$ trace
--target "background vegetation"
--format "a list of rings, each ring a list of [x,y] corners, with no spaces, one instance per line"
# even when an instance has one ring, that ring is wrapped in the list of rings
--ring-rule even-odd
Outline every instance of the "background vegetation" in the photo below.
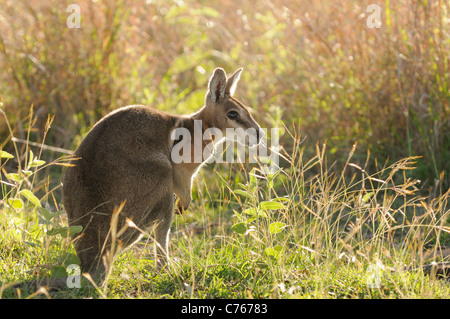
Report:
[[[68,6],[73,1],[0,1],[0,114],[2,213],[0,217],[0,272],[7,297],[6,283],[40,274],[59,275],[75,259],[61,202],[61,181],[65,160],[60,152],[75,149],[93,124],[111,110],[130,104],[144,104],[174,113],[187,114],[202,106],[207,82],[213,69],[219,65],[230,72],[245,67],[235,96],[254,109],[254,116],[262,127],[281,127],[282,170],[273,176],[263,176],[250,165],[209,165],[196,180],[192,209],[175,220],[171,250],[177,265],[162,274],[156,273],[147,249],[141,246],[121,256],[108,286],[95,291],[69,290],[59,293],[63,298],[92,296],[120,297],[450,297],[447,283],[430,278],[420,269],[425,263],[445,261],[448,242],[450,146],[449,96],[450,4],[445,0],[427,1],[296,1],[278,0],[256,1],[121,1],[117,0],[81,1],[81,28],[67,28]],[[369,28],[367,7],[374,3],[381,7],[381,28]],[[375,269],[382,269],[381,287],[369,288]],[[19,140],[53,146],[45,149]]]

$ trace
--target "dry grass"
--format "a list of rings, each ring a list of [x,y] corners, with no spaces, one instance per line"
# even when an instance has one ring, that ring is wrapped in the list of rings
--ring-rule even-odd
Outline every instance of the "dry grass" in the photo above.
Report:
[[[317,140],[327,141],[331,152],[344,159],[346,150],[358,139],[363,156],[367,148],[380,159],[420,155],[425,157],[419,163],[420,178],[432,185],[442,171],[449,171],[449,43],[448,1],[394,1],[376,2],[380,7],[381,27],[370,29],[367,25],[369,1],[347,1],[343,2],[274,0],[270,1],[149,1],[87,1],[81,3],[81,29],[70,29],[66,26],[68,1],[14,1],[2,0],[0,50],[0,66],[8,72],[1,74],[3,100],[18,137],[25,138],[27,109],[33,104],[38,115],[35,140],[42,140],[41,131],[48,113],[57,115],[51,140],[54,146],[72,148],[81,140],[72,138],[74,132],[84,132],[107,111],[131,103],[142,103],[179,113],[189,112],[201,105],[208,75],[213,68],[220,65],[230,71],[240,66],[246,67],[238,95],[256,110],[256,119],[270,127],[270,116],[277,107],[282,110],[284,123],[297,122],[313,147]],[[1,130],[4,137],[8,130],[2,125]],[[448,187],[449,182],[447,173],[443,179]]]
[[[35,160],[64,165],[57,148],[74,150],[93,123],[110,110],[136,102],[176,113],[189,113],[202,105],[209,74],[218,65],[230,72],[241,66],[245,68],[236,95],[253,108],[255,119],[265,127],[280,127],[283,152],[282,169],[274,176],[256,177],[248,166],[232,165],[205,171],[196,183],[192,210],[176,219],[171,251],[176,258],[174,267],[163,273],[153,273],[153,263],[146,258],[146,250],[135,249],[120,257],[105,290],[96,290],[99,297],[277,297],[281,298],[304,297],[399,297],[449,297],[448,284],[425,276],[421,266],[447,260],[450,174],[449,69],[450,36],[449,5],[448,0],[420,1],[404,0],[376,2],[381,10],[381,28],[369,28],[367,7],[374,1],[298,1],[276,0],[254,1],[152,1],[110,0],[81,2],[81,29],[71,29],[66,26],[68,1],[24,1],[0,0],[0,70],[0,108],[0,149],[12,153],[14,158],[1,158],[2,208],[0,218],[0,272],[6,281],[27,279],[37,273],[57,274],[74,261],[70,240],[64,234],[74,230],[67,227],[60,201],[61,172],[56,165],[28,166]],[[66,290],[60,297],[87,297],[93,292]],[[369,288],[376,268],[381,271],[381,287]],[[53,146],[41,152],[39,147],[18,143],[19,139]],[[1,287],[0,296],[9,296]]]

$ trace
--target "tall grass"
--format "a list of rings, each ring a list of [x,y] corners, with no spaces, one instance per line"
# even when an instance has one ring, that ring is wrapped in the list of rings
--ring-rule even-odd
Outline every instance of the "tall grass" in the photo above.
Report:
[[[448,261],[448,244],[450,237],[448,200],[450,196],[450,190],[431,199],[418,194],[418,181],[407,177],[405,172],[415,169],[416,157],[406,158],[372,172],[352,162],[355,149],[351,150],[345,166],[340,170],[332,169],[327,162],[327,153],[325,145],[317,147],[315,156],[307,160],[298,137],[294,137],[293,153],[283,153],[291,166],[271,175],[265,175],[256,168],[236,175],[234,181],[220,180],[221,191],[210,193],[201,190],[201,180],[197,193],[202,199],[194,203],[192,210],[176,219],[171,248],[173,259],[171,268],[161,275],[152,273],[141,249],[125,256],[116,272],[116,277],[125,274],[132,296],[164,297],[175,298],[266,298],[448,298],[450,290],[445,281],[439,281],[438,265]],[[140,260],[139,267],[143,267],[137,280],[133,278],[137,268],[129,265],[129,257]],[[117,290],[123,283],[113,279],[109,284]],[[430,267],[423,267],[435,263],[435,269],[430,273]],[[348,178],[345,170],[352,170],[353,174]]]
[[[292,154],[285,154],[289,159],[290,167],[271,177],[250,172],[250,180],[238,190],[231,190],[241,204],[241,208],[233,211],[238,223],[231,228],[241,235],[236,242],[236,249],[245,256],[245,260],[264,260],[272,272],[273,281],[285,286],[285,277],[296,278],[297,286],[290,281],[289,286],[282,289],[294,296],[308,295],[308,288],[304,287],[305,281],[314,286],[312,297],[322,297],[395,296],[399,297],[416,296],[427,290],[427,283],[422,273],[413,279],[409,278],[401,285],[398,281],[398,276],[404,276],[408,269],[421,269],[425,263],[430,263],[431,259],[443,260],[442,250],[448,242],[450,231],[448,224],[450,211],[448,207],[450,190],[431,200],[419,195],[417,185],[419,181],[406,177],[405,171],[413,170],[417,157],[405,158],[389,166],[380,167],[373,173],[351,162],[356,146],[355,144],[342,171],[331,170],[327,164],[326,147],[317,145],[316,156],[308,160],[304,160],[304,149],[299,147],[300,139],[296,138]],[[373,284],[374,269],[378,269],[379,283],[375,290]],[[352,178],[346,178],[345,170],[353,170]],[[354,276],[346,274],[338,281],[341,273],[354,272]],[[357,281],[352,284],[346,280]]]
[[[371,14],[366,11],[371,1],[294,1],[282,0],[237,2],[233,1],[111,1],[81,2],[81,29],[71,29],[66,26],[68,1],[16,1],[2,0],[1,18],[0,56],[2,95],[18,136],[23,139],[28,107],[33,104],[39,116],[32,138],[41,141],[47,113],[55,114],[54,131],[49,137],[55,147],[74,148],[81,140],[73,137],[73,132],[84,132],[109,110],[131,103],[141,103],[178,113],[190,112],[202,104],[208,74],[218,65],[230,70],[242,66],[246,68],[238,95],[257,111],[257,121],[271,123],[263,114],[270,114],[276,106],[283,110],[283,120],[288,123],[297,118],[312,150],[317,139],[326,142],[334,159],[346,161],[342,150],[358,140],[360,147],[356,155],[363,157],[367,149],[380,160],[420,155],[417,174],[424,183],[432,187],[444,170],[444,184],[448,187],[449,155],[449,40],[448,1],[390,1],[376,2],[380,9],[381,28],[369,28],[367,22]],[[8,132],[2,123],[0,131],[3,137]]]
[[[404,158],[389,166],[383,165],[374,171],[353,162],[356,144],[350,151],[345,165],[339,170],[328,163],[326,145],[317,144],[315,156],[308,158],[298,134],[290,134],[294,146],[291,153],[281,149],[281,154],[290,165],[265,176],[263,166],[248,171],[244,165],[233,180],[223,179],[224,172],[215,171],[217,190],[212,186],[206,187],[204,178],[197,179],[193,207],[175,219],[170,247],[171,265],[159,272],[151,252],[152,234],[142,230],[147,237],[137,246],[108,263],[109,275],[104,286],[93,288],[86,284],[80,289],[68,288],[52,294],[44,289],[30,291],[11,288],[15,283],[39,276],[67,277],[67,266],[79,262],[74,253],[70,236],[80,231],[75,225],[68,228],[64,211],[54,200],[57,189],[48,189],[43,197],[38,197],[39,169],[45,166],[68,165],[65,157],[47,164],[29,151],[29,158],[22,172],[7,173],[5,164],[16,156],[2,151],[2,170],[7,178],[1,180],[3,209],[0,219],[1,293],[3,297],[33,298],[42,295],[48,297],[151,298],[267,298],[449,298],[450,287],[438,277],[439,264],[448,263],[448,246],[450,235],[448,202],[450,190],[426,198],[417,191],[420,181],[407,177],[405,172],[414,170],[417,157]],[[114,216],[111,221],[113,241],[119,243],[122,230],[114,229]]]
[[[20,1],[0,0],[0,69],[0,101],[1,181],[0,250],[1,297],[35,297],[44,290],[29,294],[12,289],[12,283],[40,275],[67,276],[67,266],[77,262],[69,235],[80,230],[68,227],[61,202],[61,169],[68,161],[57,151],[74,150],[93,123],[112,109],[136,102],[175,113],[188,113],[202,106],[209,73],[218,65],[230,70],[245,67],[236,95],[253,109],[255,118],[264,127],[280,127],[282,168],[273,175],[264,175],[261,169],[242,164],[207,167],[196,180],[191,209],[175,219],[170,250],[173,265],[159,274],[147,245],[140,245],[119,256],[104,287],[62,290],[56,297],[226,297],[329,298],[352,297],[449,297],[448,283],[435,280],[438,265],[428,275],[429,264],[448,261],[449,229],[450,142],[449,131],[449,1],[386,1],[377,3],[381,10],[381,28],[367,27],[369,1],[230,1],[81,1],[81,29],[71,29],[66,26],[68,1]]]

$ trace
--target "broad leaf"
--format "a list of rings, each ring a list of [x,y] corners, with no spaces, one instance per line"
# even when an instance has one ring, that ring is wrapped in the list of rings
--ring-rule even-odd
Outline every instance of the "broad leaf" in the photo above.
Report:
[[[36,159],[32,161],[29,165],[30,169],[32,167],[38,167],[43,165],[47,163],[46,162],[42,160],[38,160]]]
[[[253,197],[251,194],[246,191],[238,189],[233,191],[235,192],[233,193],[237,193],[236,194],[244,196],[250,199]]]
[[[40,202],[39,199],[29,190],[25,189],[21,191],[20,190],[20,194],[24,196],[26,198],[32,203],[36,206],[41,207],[42,207]]]
[[[17,198],[11,198],[13,199],[8,199],[8,204],[15,209],[17,209],[18,210],[23,208],[23,201],[21,199]]]
[[[0,158],[3,158],[10,159],[15,157],[11,154],[5,151],[0,151]]]
[[[236,232],[240,234],[244,234],[247,230],[246,224],[243,222],[239,222],[241,223],[234,224],[231,229]]]
[[[281,202],[273,201],[264,201],[259,204],[259,208],[263,210],[276,210],[281,209],[285,207]]]
[[[279,233],[280,232],[286,227],[287,227],[285,223],[281,222],[274,222],[269,225],[269,229],[270,233],[275,234]]]

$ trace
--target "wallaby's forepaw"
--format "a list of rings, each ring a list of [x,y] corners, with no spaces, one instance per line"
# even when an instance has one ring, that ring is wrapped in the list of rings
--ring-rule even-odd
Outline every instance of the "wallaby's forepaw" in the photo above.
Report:
[[[174,210],[175,214],[179,214],[180,215],[184,213],[184,212],[188,207],[188,205],[184,206],[180,199],[179,200],[175,194],[174,195],[174,202],[176,203],[175,208]]]
[[[180,214],[180,215],[184,213],[184,208],[180,200],[179,199],[175,208],[175,214]]]

